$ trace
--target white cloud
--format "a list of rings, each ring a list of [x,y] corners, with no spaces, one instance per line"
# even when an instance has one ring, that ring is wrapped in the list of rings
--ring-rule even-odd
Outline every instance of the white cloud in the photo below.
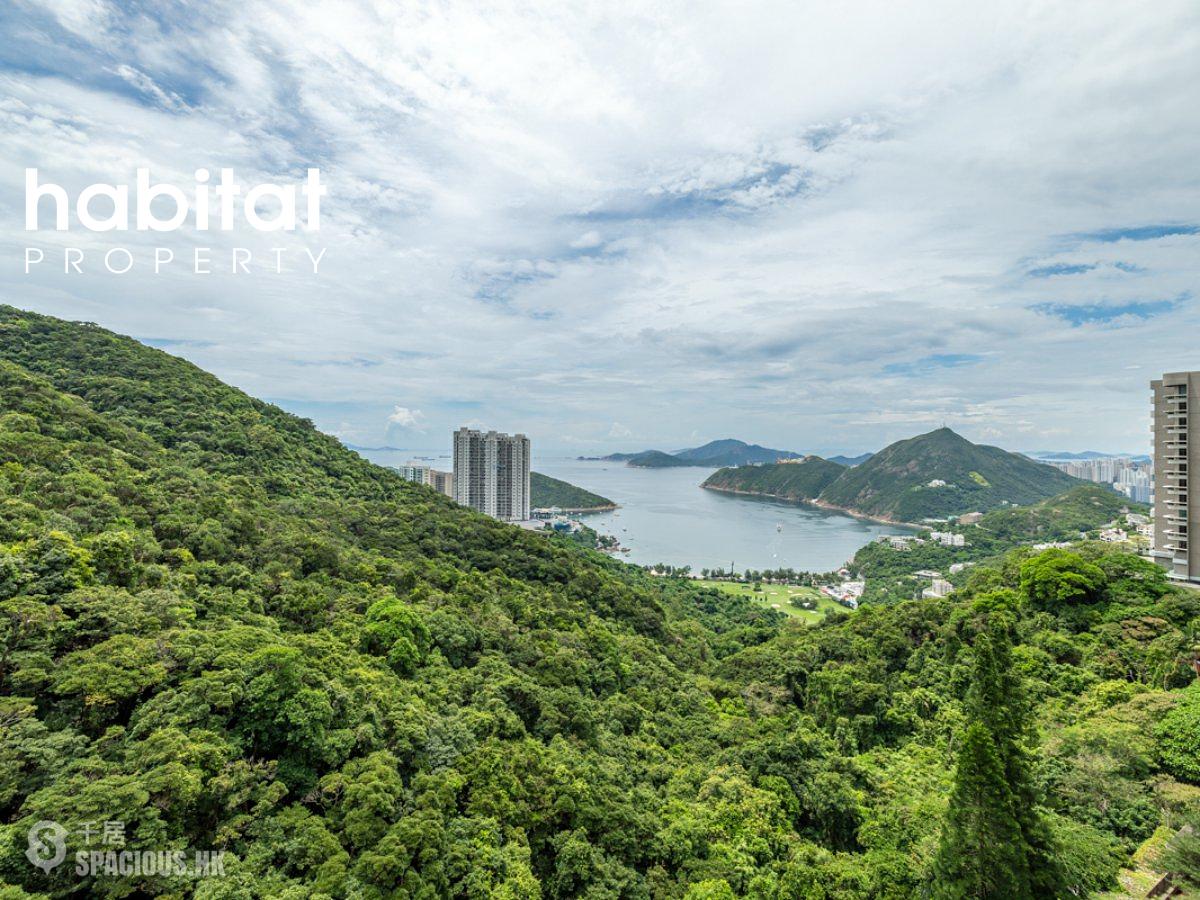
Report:
[[[387,418],[388,424],[407,429],[419,429],[425,417],[421,410],[407,408],[396,404],[391,414]]]
[[[631,437],[633,434],[632,430],[619,422],[614,421],[608,431],[607,437],[616,440],[621,440]]]
[[[570,246],[575,249],[592,249],[602,246],[603,240],[598,231],[594,230],[590,230],[571,241]]]
[[[250,278],[46,273],[23,280],[16,265],[0,268],[0,292],[16,303],[145,336],[193,341],[179,352],[257,395],[315,404],[317,423],[367,441],[387,427],[420,427],[441,439],[465,417],[530,435],[544,447],[566,433],[588,441],[675,446],[728,434],[807,451],[865,450],[943,419],[973,435],[1021,447],[1032,426],[1070,446],[1136,450],[1146,443],[1146,380],[1158,369],[1194,368],[1198,300],[1119,329],[1076,327],[1033,306],[1146,303],[1196,292],[1198,235],[1115,241],[1071,236],[1137,226],[1198,221],[1200,120],[1192,87],[1200,80],[1200,8],[1187,0],[1164,0],[1151,16],[1125,2],[965,5],[939,0],[910,4],[655,4],[618,9],[580,4],[493,7],[485,18],[466,0],[413,5],[278,3],[173,6],[170,22],[99,1],[20,6],[10,15],[38,64],[0,70],[0,166],[11,173],[36,164],[73,189],[98,180],[129,181],[136,165],[187,184],[196,166],[232,165],[248,180],[284,180],[317,163],[329,188],[320,241],[329,247],[321,277]],[[22,246],[20,178],[0,179],[0,256],[19,260]],[[397,396],[420,396],[424,417],[406,426],[387,413]],[[933,356],[980,356],[981,364],[932,372],[911,363]],[[1078,274],[1028,277],[1057,265],[1095,266]],[[163,237],[131,234],[123,243],[148,248]]]
[[[162,107],[169,110],[178,111],[186,109],[187,105],[177,94],[163,90],[154,80],[144,73],[129,65],[122,64],[117,66],[111,71],[115,74]]]

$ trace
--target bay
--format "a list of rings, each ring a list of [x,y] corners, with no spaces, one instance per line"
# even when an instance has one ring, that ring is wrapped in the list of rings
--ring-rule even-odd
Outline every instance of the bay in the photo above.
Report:
[[[806,505],[715,492],[699,487],[713,469],[694,467],[651,469],[632,468],[618,462],[535,456],[533,469],[594,492],[617,502],[619,510],[579,517],[590,527],[616,537],[631,551],[618,557],[642,565],[664,563],[676,566],[690,565],[695,572],[705,568],[763,569],[792,568],[799,571],[822,572],[838,569],[861,547],[880,536],[909,533],[907,529],[868,521]],[[450,458],[434,451],[358,451],[379,464],[397,466],[420,455],[435,468],[450,469]]]
[[[585,516],[583,522],[601,532],[615,535],[631,552],[620,557],[642,565],[665,563],[676,566],[689,565],[694,570],[719,567],[732,570],[790,568],[800,571],[830,572],[847,562],[859,548],[882,535],[907,533],[906,529],[856,518],[806,505],[721,493],[699,487],[714,469],[686,467],[658,469],[643,469],[612,462],[568,459],[539,459],[536,469],[609,498],[619,505],[619,510]]]

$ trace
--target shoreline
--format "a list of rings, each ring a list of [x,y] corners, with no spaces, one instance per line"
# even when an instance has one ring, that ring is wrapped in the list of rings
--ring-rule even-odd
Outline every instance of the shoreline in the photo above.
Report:
[[[896,520],[890,518],[867,514],[860,511],[838,506],[815,499],[805,499],[788,497],[761,491],[750,491],[721,487],[702,483],[700,486],[704,489],[728,494],[759,497],[800,505],[807,505],[832,512],[838,512],[855,518],[877,523],[920,530],[930,527]]]

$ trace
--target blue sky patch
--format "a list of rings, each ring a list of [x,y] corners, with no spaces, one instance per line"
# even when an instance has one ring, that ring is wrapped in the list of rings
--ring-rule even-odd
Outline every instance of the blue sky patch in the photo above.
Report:
[[[883,374],[888,375],[906,377],[918,377],[933,374],[942,370],[960,368],[976,364],[982,360],[982,356],[973,354],[954,354],[933,354],[910,362],[889,364],[883,368]]]
[[[1089,242],[1112,243],[1123,240],[1140,241],[1153,240],[1171,236],[1200,234],[1200,225],[1192,224],[1159,224],[1153,225],[1106,229],[1075,234],[1076,239]]]
[[[1096,264],[1075,264],[1059,263],[1032,269],[1027,273],[1030,278],[1045,278],[1062,275],[1069,275],[1082,274],[1096,269]]]
[[[1145,321],[1173,311],[1182,305],[1189,299],[1189,295],[1184,294],[1172,299],[1110,303],[1070,304],[1062,303],[1043,303],[1034,305],[1028,308],[1038,313],[1058,318],[1069,323],[1073,328],[1088,324],[1109,324],[1124,318],[1131,318]]]

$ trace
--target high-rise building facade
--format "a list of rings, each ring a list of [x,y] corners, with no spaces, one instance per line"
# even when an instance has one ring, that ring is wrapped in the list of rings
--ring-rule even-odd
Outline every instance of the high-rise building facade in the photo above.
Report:
[[[410,462],[405,465],[397,469],[403,478],[408,481],[426,485],[430,484],[430,476],[432,471],[429,467],[416,462]]]
[[[524,434],[509,435],[493,431],[483,432],[463,427],[455,432],[453,458],[453,496],[456,501],[495,518],[510,521],[528,520],[530,516],[530,442]]]
[[[453,486],[454,482],[452,473],[433,469],[430,469],[428,484],[437,491],[447,496],[454,497],[454,492]]]
[[[1200,493],[1189,491],[1189,481],[1200,457],[1200,372],[1167,373],[1159,380],[1153,381],[1154,483],[1154,525],[1153,556],[1176,579],[1200,582],[1200,548],[1189,539],[1189,522],[1197,518],[1200,507]]]
[[[426,485],[447,496],[454,497],[452,473],[441,471],[416,462],[410,462],[396,470],[408,481]]]

